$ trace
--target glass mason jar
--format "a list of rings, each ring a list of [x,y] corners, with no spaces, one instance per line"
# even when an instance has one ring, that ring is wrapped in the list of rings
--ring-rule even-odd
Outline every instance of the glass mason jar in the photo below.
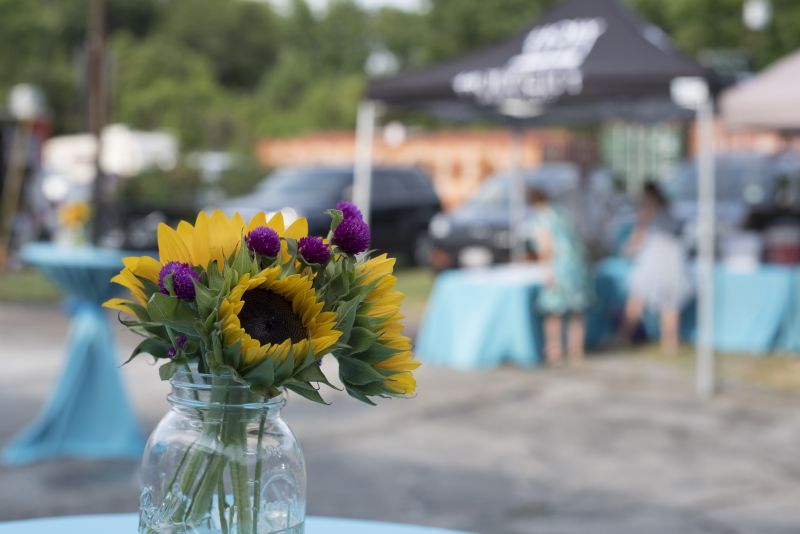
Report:
[[[254,394],[248,387],[228,378],[180,370],[171,378],[172,391],[168,398],[171,408],[152,433],[146,446],[141,467],[140,515],[139,534],[303,534],[306,498],[306,475],[303,455],[291,430],[281,417],[281,410],[285,403],[283,396],[267,399]]]

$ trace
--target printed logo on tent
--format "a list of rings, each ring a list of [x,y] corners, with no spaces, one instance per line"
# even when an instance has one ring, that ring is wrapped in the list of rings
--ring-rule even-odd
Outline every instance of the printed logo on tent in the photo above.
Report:
[[[526,37],[520,54],[514,55],[503,67],[459,72],[452,80],[452,89],[460,96],[474,98],[484,104],[500,104],[509,100],[524,100],[540,103],[550,102],[565,94],[574,95],[580,94],[583,88],[582,65],[598,39],[607,29],[607,22],[602,17],[564,20],[534,28]]]

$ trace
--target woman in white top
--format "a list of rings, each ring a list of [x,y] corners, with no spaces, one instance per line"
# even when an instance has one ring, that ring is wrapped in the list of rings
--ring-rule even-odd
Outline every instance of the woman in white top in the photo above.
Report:
[[[644,187],[640,203],[637,224],[626,246],[626,253],[635,259],[629,281],[629,298],[626,304],[622,333],[623,337],[630,338],[646,309],[657,312],[660,318],[661,344],[663,350],[671,354],[676,353],[679,345],[679,317],[681,309],[692,293],[686,266],[686,258],[683,246],[677,235],[678,225],[669,215],[667,199],[655,182],[648,182]]]

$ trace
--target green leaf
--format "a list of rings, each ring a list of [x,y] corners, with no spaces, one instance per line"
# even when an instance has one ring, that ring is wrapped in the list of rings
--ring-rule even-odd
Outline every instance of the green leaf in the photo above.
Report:
[[[222,274],[218,267],[217,260],[210,260],[207,271],[208,275],[208,284],[209,288],[213,290],[218,292],[222,292],[225,284],[225,279]]]
[[[160,288],[157,283],[145,278],[137,277],[142,284],[145,295],[151,295],[155,293],[160,293]]]
[[[356,359],[342,356],[338,358],[340,377],[345,384],[353,384],[358,386],[377,382],[381,383],[385,381],[385,377],[380,373],[375,370],[372,366]]]
[[[325,211],[331,218],[330,232],[328,236],[329,242],[333,233],[338,226],[342,221],[344,217],[342,210],[332,209]]]
[[[369,348],[372,343],[377,339],[378,335],[376,332],[360,327],[353,327],[352,329],[347,343],[351,348],[350,353],[354,354],[362,352]]]
[[[355,357],[359,360],[374,366],[376,364],[381,362],[402,351],[399,349],[390,348],[380,344],[381,343],[374,343],[365,351],[359,352]],[[346,348],[343,351],[347,357],[347,350]]]
[[[159,375],[162,381],[169,380],[177,370],[179,365],[174,361],[169,361],[159,367]]]
[[[252,257],[251,259],[249,248],[245,246],[239,246],[239,247],[235,255],[230,262],[231,267],[240,277],[247,273],[251,273],[252,265]]]
[[[239,277],[237,273],[231,269],[226,267],[223,271],[224,283],[220,293],[227,294],[231,289],[238,281]]]
[[[366,395],[355,389],[351,387],[346,387],[347,393],[352,397],[356,399],[372,406],[376,406],[376,403],[369,399]]]
[[[341,304],[336,311],[338,316],[337,328],[342,334],[341,338],[342,342],[347,342],[349,338],[360,302],[360,299],[352,299]]]
[[[314,382],[324,384],[335,389],[338,389],[329,382],[326,376],[318,365],[312,364],[293,376],[295,379],[306,382]]]
[[[218,303],[218,298],[219,292],[210,289],[206,287],[201,283],[195,279],[194,283],[195,289],[195,300],[199,313],[201,317],[208,317],[212,312],[216,310]]]
[[[212,349],[211,353],[212,359],[209,363],[213,366],[216,367],[224,365],[224,360],[223,356],[221,336],[219,335],[213,335],[212,338]]]
[[[152,322],[129,321],[120,318],[119,322],[128,328],[134,331],[141,329],[150,336],[162,338],[167,338],[168,336],[167,331],[163,324]]]
[[[163,358],[167,357],[167,352],[172,346],[171,344],[161,339],[153,338],[147,338],[137,345],[137,346],[133,351],[129,359],[124,364],[128,363],[140,354],[145,353],[149,354],[157,358]]]
[[[234,369],[239,369],[241,362],[241,342],[238,342],[232,345],[227,345],[223,347],[223,357],[224,361]]]
[[[146,308],[136,303],[131,302],[127,304],[128,308],[132,310],[138,319],[143,322],[150,322],[150,318],[147,312]]]
[[[195,314],[189,306],[178,298],[169,296],[159,293],[154,293],[150,298],[147,308],[149,315],[154,322],[163,324],[177,331],[188,334],[195,334],[196,330],[194,326],[195,320]]]
[[[164,286],[167,291],[168,295],[175,296],[174,281],[174,273],[171,273],[161,279]]]
[[[294,379],[290,379],[283,385],[288,389],[308,399],[318,403],[328,405],[328,403],[321,396],[317,390],[308,384]]]
[[[295,359],[293,350],[290,350],[286,358],[279,364],[275,370],[275,384],[281,384],[293,374],[295,367]]]
[[[274,384],[275,373],[273,360],[266,358],[254,366],[243,373],[243,377],[251,384],[268,388]]]

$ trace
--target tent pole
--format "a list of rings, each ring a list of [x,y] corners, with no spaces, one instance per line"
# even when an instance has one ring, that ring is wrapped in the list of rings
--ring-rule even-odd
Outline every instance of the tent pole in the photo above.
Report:
[[[527,195],[523,173],[523,131],[519,126],[512,129],[511,152],[511,169],[512,179],[510,201],[510,214],[511,260],[515,263],[523,262],[526,258],[525,237],[525,218]]]
[[[373,142],[376,113],[376,104],[372,101],[362,101],[358,104],[356,130],[356,140],[354,164],[353,201],[359,208],[363,214],[365,222],[370,223],[370,203],[372,180],[373,152]]]
[[[698,299],[697,303],[698,321],[698,336],[696,362],[696,383],[697,393],[704,398],[710,398],[715,391],[714,318],[714,281],[715,259],[714,255],[715,237],[715,182],[714,111],[712,98],[708,97],[697,108],[698,143],[697,174],[699,183],[698,192]]]

